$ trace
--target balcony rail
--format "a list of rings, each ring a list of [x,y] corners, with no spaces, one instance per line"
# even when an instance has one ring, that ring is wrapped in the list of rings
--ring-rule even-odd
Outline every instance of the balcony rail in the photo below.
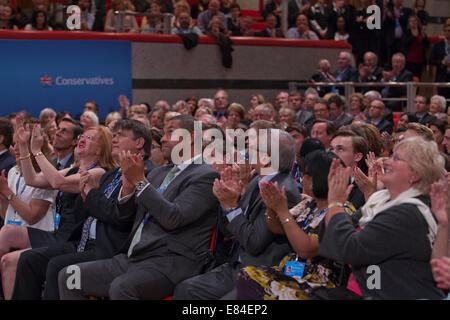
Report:
[[[352,94],[356,92],[354,88],[365,87],[406,87],[407,92],[406,97],[390,98],[382,98],[383,101],[406,101],[406,110],[402,111],[414,112],[414,102],[417,92],[418,87],[450,88],[450,82],[446,83],[438,82],[331,82],[327,83],[323,82],[288,82],[289,91],[295,91],[297,88],[312,87],[318,88],[323,87],[339,87],[339,92],[342,87],[344,88],[344,93],[340,92],[338,94],[345,96],[346,108],[350,109],[350,98]],[[450,98],[445,101],[449,102]]]

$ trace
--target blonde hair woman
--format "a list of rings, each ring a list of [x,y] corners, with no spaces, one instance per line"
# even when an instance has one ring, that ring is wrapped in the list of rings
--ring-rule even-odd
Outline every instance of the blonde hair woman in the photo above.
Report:
[[[343,212],[342,204],[347,198],[346,193],[350,176],[350,168],[344,169],[337,160],[333,162],[328,180],[329,187],[328,200],[328,212],[325,218],[326,230],[320,242],[320,253],[324,256],[351,265],[355,277],[364,298],[381,299],[440,299],[444,297],[443,292],[435,286],[429,262],[437,230],[437,225],[430,207],[429,195],[432,184],[443,177],[445,161],[439,152],[435,142],[425,140],[421,137],[412,137],[399,142],[394,148],[392,156],[384,162],[384,171],[379,178],[387,188],[372,194],[363,207],[355,213],[353,219]],[[367,285],[373,272],[373,265],[381,276],[381,284],[371,289]],[[356,231],[353,221],[359,221],[360,231]]]
[[[3,227],[0,231],[0,252],[2,256],[2,279],[4,295],[7,299],[11,297],[15,276],[15,269],[20,253],[30,248],[48,246],[67,241],[77,223],[75,213],[71,210],[75,202],[75,198],[81,193],[80,186],[80,171],[89,170],[94,179],[98,181],[105,171],[117,166],[111,155],[112,142],[112,134],[108,128],[101,126],[89,128],[79,137],[77,146],[74,151],[77,161],[74,168],[65,169],[58,171],[45,156],[45,146],[41,128],[37,123],[34,127],[31,136],[31,147],[27,146],[30,136],[29,127],[25,128],[20,118],[16,125],[16,131],[20,153],[19,159],[26,186],[49,190],[58,194],[55,208],[51,212],[51,230],[40,230],[22,225],[11,225]],[[7,253],[12,249],[21,249],[11,253]],[[40,168],[42,172],[37,172],[36,168]],[[36,164],[31,161],[34,157]]]

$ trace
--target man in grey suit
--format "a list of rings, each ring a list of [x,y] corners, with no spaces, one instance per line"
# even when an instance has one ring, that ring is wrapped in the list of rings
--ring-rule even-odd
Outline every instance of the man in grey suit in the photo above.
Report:
[[[118,206],[119,220],[136,214],[132,230],[127,241],[119,254],[110,259],[102,260],[79,264],[81,279],[79,289],[69,285],[71,273],[65,268],[59,274],[60,299],[84,299],[90,296],[108,297],[112,299],[161,299],[171,295],[176,284],[185,279],[201,273],[212,258],[209,246],[213,228],[217,221],[218,203],[212,192],[213,183],[218,174],[211,166],[203,163],[200,152],[195,153],[194,142],[194,118],[182,115],[173,118],[167,122],[161,142],[164,156],[175,164],[153,169],[145,180],[143,159],[128,153],[122,153],[120,162],[123,174],[123,185],[119,195]],[[191,139],[190,144],[179,153],[176,160],[172,155],[172,149],[181,142],[186,142],[182,138],[174,140],[172,133],[178,129],[186,129]]]
[[[300,201],[300,195],[295,182],[290,175],[290,170],[295,160],[296,150],[296,145],[289,133],[272,128],[267,135],[279,134],[279,139],[273,147],[271,143],[267,143],[267,149],[257,148],[258,154],[256,164],[252,164],[259,176],[254,177],[240,199],[241,189],[233,176],[232,169],[228,168],[222,173],[220,180],[216,180],[214,184],[214,193],[218,198],[221,204],[222,214],[219,224],[220,230],[227,236],[233,238],[228,261],[208,272],[186,280],[175,286],[174,299],[186,300],[191,299],[235,299],[235,281],[240,268],[250,265],[277,265],[289,250],[289,246],[286,236],[272,234],[267,225],[265,216],[266,208],[260,196],[259,187],[261,181],[278,182],[280,187],[285,187],[289,205],[291,208]],[[279,167],[274,166],[275,146],[279,146]],[[260,160],[265,158],[271,161]],[[268,136],[267,141],[272,141]],[[250,143],[250,155],[252,150]]]
[[[302,107],[302,97],[301,93],[296,91],[293,91],[289,93],[288,101],[289,105],[296,113],[296,122],[300,124],[303,124],[307,126],[311,124],[313,120],[313,114]]]

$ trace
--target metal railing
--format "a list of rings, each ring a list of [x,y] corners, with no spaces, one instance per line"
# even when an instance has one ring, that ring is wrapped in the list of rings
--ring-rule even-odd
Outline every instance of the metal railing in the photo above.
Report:
[[[142,16],[151,17],[155,17],[162,18],[163,22],[163,33],[166,34],[170,34],[171,32],[171,23],[173,15],[174,14],[168,13],[157,14],[144,12],[144,13],[129,11],[114,11],[114,14],[119,16],[119,20],[118,18],[115,25],[116,32],[123,32],[124,30],[123,26],[124,24],[124,20],[125,16],[144,17]]]
[[[339,94],[345,96],[345,102],[348,109],[350,106],[350,97],[355,91],[355,87],[406,87],[406,97],[392,98],[382,98],[383,101],[406,101],[407,108],[406,111],[410,112],[414,112],[414,102],[417,92],[418,87],[450,88],[450,82],[446,83],[438,82],[440,83],[432,82],[361,82],[332,82],[328,83],[322,82],[317,82],[313,83],[309,82],[288,82],[289,91],[294,91],[301,87],[335,87],[344,88],[344,95],[340,91]],[[449,102],[450,98],[445,101]]]

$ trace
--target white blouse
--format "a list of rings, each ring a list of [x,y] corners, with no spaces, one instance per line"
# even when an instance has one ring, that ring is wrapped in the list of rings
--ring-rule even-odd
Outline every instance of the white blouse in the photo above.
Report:
[[[37,223],[30,225],[15,211],[12,205],[8,205],[5,217],[5,224],[12,224],[24,226],[28,226],[46,231],[54,231],[54,216],[56,208],[55,199],[58,192],[57,190],[48,190],[32,187],[26,185],[24,179],[18,170],[17,165],[8,172],[8,185],[17,198],[28,204],[29,204],[32,199],[41,199],[50,202],[50,205],[45,215]]]

